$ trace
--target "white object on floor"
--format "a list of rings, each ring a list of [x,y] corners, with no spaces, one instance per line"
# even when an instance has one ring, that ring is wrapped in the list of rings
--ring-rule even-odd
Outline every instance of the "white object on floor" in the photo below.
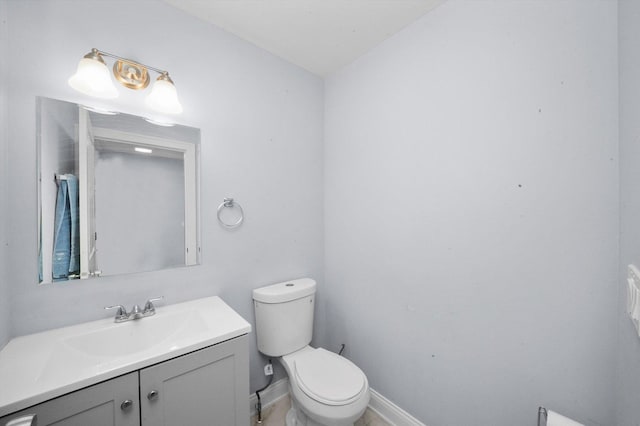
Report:
[[[547,426],[585,426],[581,423],[577,422],[551,410],[547,410]]]
[[[627,311],[634,325],[640,338],[640,272],[637,267],[632,264],[628,265],[627,292]]]

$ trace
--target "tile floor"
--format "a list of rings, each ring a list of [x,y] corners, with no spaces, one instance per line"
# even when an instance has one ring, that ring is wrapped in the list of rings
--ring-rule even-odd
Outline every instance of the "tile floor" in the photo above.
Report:
[[[263,410],[263,421],[259,426],[285,426],[285,416],[291,405],[290,399],[288,395],[286,395],[278,400],[273,404]],[[360,419],[357,420],[354,426],[392,426],[381,418],[374,412],[368,408]],[[257,416],[253,416],[251,424],[253,426],[258,426],[257,419]]]

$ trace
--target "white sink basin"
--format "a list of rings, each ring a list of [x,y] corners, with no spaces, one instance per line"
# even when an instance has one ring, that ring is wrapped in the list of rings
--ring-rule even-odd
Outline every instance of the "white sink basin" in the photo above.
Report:
[[[208,326],[196,310],[186,310],[182,312],[161,313],[148,317],[98,328],[83,334],[75,335],[62,340],[63,344],[70,348],[88,356],[103,357],[118,357],[127,356],[142,351],[146,351],[167,343],[186,334],[197,334],[206,332]]]
[[[108,370],[128,359],[144,358],[146,354],[168,353],[180,347],[180,342],[202,335],[206,335],[208,329],[206,321],[198,310],[190,308],[188,304],[173,305],[172,310],[157,308],[157,313],[152,316],[120,323],[109,321],[94,322],[85,330],[77,330],[64,337],[57,339],[50,352],[47,360],[43,365],[40,373],[36,380],[40,383],[53,383],[64,381],[68,373],[69,365],[73,365],[76,372],[83,371],[86,376],[98,374],[102,371]]]
[[[0,417],[38,403],[93,384],[245,334],[251,331],[251,326],[218,297],[209,297],[178,304],[156,307],[156,315],[121,323],[115,323],[113,317],[105,319],[16,338],[10,341],[0,353],[0,411]]]

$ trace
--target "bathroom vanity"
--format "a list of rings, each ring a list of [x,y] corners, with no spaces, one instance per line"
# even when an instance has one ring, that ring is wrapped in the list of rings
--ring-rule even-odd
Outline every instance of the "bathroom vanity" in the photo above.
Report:
[[[0,354],[0,426],[5,426],[15,419],[37,415],[37,425],[76,425],[169,426],[184,425],[247,426],[249,422],[248,336],[251,326],[217,296],[158,308],[156,315],[144,319],[117,324],[111,318],[17,338],[11,341]]]

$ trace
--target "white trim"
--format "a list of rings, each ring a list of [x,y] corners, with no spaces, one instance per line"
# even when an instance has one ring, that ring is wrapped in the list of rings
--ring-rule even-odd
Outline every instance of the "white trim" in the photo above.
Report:
[[[90,117],[87,110],[79,106],[78,173],[79,186],[78,190],[79,200],[80,278],[85,280],[97,271],[96,259],[95,216],[95,150],[94,137]]]
[[[261,397],[262,408],[263,410],[270,406],[289,393],[289,383],[288,378],[283,378],[271,384],[267,389],[260,393]],[[257,398],[255,392],[251,393],[249,398],[250,410],[250,415],[253,416],[257,414],[256,410]]]
[[[135,133],[100,127],[92,127],[93,135],[95,139],[100,139],[124,144],[135,145],[147,145],[151,147],[157,147],[178,152],[184,152],[193,149],[194,144],[180,140],[163,138]]]
[[[373,389],[370,389],[371,397],[369,404],[369,408],[390,424],[396,426],[427,426],[415,418],[392,402]]]
[[[371,398],[368,407],[384,420],[394,426],[427,426],[418,420],[389,400],[373,389],[370,389]],[[289,393],[289,383],[288,378],[283,378],[274,383],[261,393],[261,400],[263,410],[270,406]],[[251,416],[256,415],[256,411],[255,406],[257,402],[257,398],[254,391],[249,397],[250,411]]]

